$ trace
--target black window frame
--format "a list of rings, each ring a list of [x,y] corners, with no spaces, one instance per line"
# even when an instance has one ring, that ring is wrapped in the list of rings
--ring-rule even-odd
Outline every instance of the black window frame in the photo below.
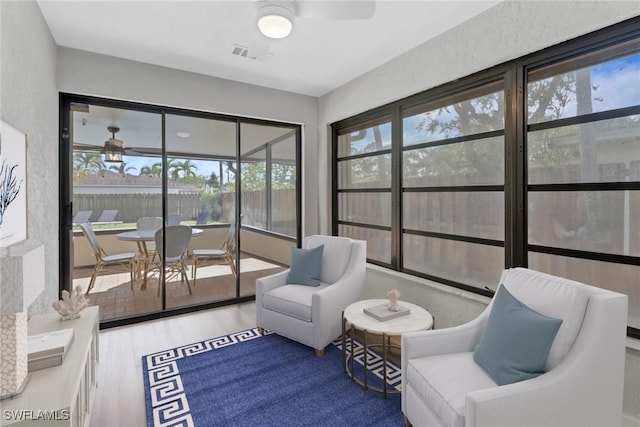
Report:
[[[620,182],[557,184],[529,184],[527,178],[527,134],[529,130],[557,125],[618,116],[631,113],[640,114],[640,105],[617,110],[593,113],[586,117],[560,119],[560,123],[527,124],[527,76],[530,71],[581,56],[592,54],[598,55],[599,51],[634,40],[640,40],[640,17],[636,17],[493,67],[370,110],[361,114],[335,122],[331,124],[332,150],[332,233],[338,236],[338,174],[337,139],[340,134],[360,124],[373,121],[385,115],[392,117],[392,199],[393,219],[391,227],[392,236],[391,263],[385,267],[422,277],[485,296],[492,296],[494,292],[445,278],[430,276],[405,269],[403,265],[402,248],[402,234],[404,230],[402,222],[402,155],[404,148],[402,142],[402,119],[404,110],[439,101],[498,79],[502,79],[504,83],[504,139],[504,179],[505,232],[504,236],[505,268],[520,266],[527,267],[529,251],[624,264],[640,265],[640,257],[583,251],[528,244],[527,191],[550,191],[560,189],[573,191],[584,190],[640,190],[640,182]],[[628,326],[627,333],[629,337],[640,338],[640,329]],[[474,242],[465,236],[455,236],[462,241]],[[381,263],[371,260],[367,260],[375,265]]]

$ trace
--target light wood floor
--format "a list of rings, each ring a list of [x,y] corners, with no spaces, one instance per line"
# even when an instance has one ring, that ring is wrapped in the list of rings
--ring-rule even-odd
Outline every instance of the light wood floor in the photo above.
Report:
[[[251,328],[256,326],[255,313],[255,302],[224,307],[127,326],[100,331],[100,360],[98,386],[94,400],[90,427],[141,427],[146,426],[146,419],[142,371],[142,356],[151,353]]]

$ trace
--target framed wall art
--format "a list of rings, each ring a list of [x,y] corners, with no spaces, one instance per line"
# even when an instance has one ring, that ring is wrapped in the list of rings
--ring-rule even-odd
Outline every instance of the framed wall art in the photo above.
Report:
[[[26,146],[26,135],[0,119],[0,247],[7,247],[27,239],[27,209]]]

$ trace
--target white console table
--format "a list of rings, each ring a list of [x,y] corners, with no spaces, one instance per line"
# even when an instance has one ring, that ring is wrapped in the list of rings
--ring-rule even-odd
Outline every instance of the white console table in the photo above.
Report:
[[[16,398],[0,402],[1,426],[58,426],[85,427],[89,425],[93,397],[97,384],[99,353],[99,325],[98,306],[92,306],[82,311],[80,319],[61,321],[57,313],[34,316],[28,321],[28,331],[30,335],[70,328],[74,328],[74,338],[62,365],[32,372],[23,393]]]

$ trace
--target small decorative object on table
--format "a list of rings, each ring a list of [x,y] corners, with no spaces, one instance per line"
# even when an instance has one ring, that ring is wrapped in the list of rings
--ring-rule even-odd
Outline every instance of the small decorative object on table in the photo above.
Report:
[[[389,302],[388,309],[395,312],[399,311],[399,308],[398,301],[400,297],[400,293],[397,289],[393,289],[393,290],[387,292],[387,296],[389,300]]]
[[[82,287],[78,286],[73,291],[73,293],[69,293],[66,289],[62,291],[62,300],[54,302],[52,305],[55,310],[60,314],[62,320],[69,320],[79,318],[82,310],[88,306],[88,300],[82,291]]]
[[[396,318],[410,314],[410,310],[406,307],[400,306],[399,303],[400,292],[396,289],[387,292],[387,296],[389,300],[389,304],[383,304],[365,308],[363,310],[364,313],[380,321],[384,321]]]

